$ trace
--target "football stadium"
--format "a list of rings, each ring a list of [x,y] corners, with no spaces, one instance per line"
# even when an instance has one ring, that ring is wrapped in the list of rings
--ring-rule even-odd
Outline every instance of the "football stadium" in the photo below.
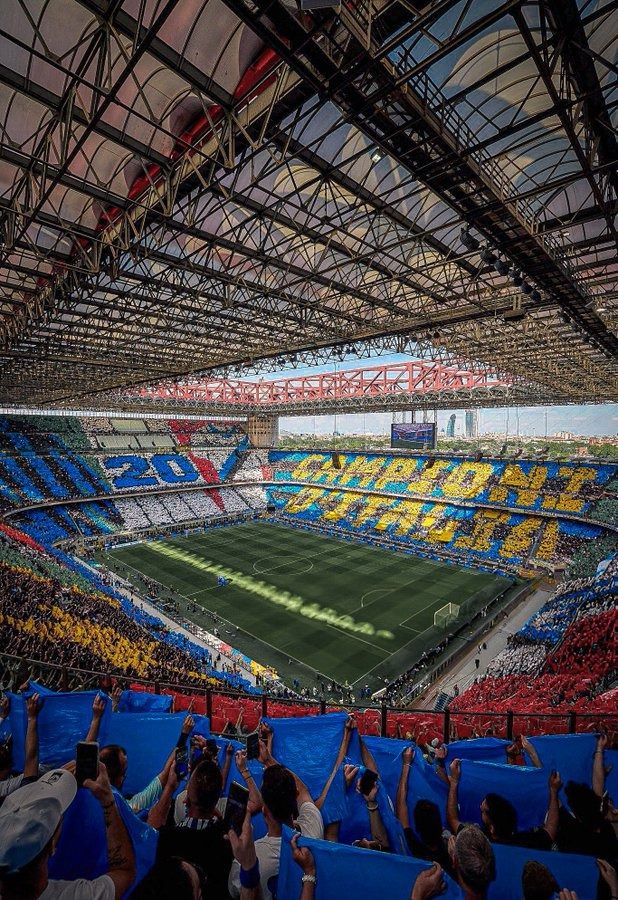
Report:
[[[617,6],[609,0],[350,0],[4,0],[0,13],[0,897],[7,900],[339,900],[353,893],[368,900],[616,900],[618,896],[618,306]]]

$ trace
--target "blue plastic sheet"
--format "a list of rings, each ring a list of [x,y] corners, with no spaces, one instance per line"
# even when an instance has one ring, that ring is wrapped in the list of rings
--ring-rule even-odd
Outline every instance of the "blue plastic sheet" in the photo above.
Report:
[[[42,696],[42,706],[38,719],[39,753],[39,763],[48,769],[59,766],[75,758],[76,743],[85,739],[91,722],[93,701],[97,694],[105,698],[99,691],[68,693],[50,693]],[[10,694],[11,703],[10,714],[13,744],[14,766],[21,771],[24,763],[24,746],[26,730],[26,721],[24,696]],[[105,733],[111,714],[111,701],[107,697],[108,703],[101,722],[101,733]]]
[[[73,880],[77,878],[93,879],[107,872],[107,854],[105,829],[102,810],[97,800],[85,789],[80,789],[64,817],[61,835],[55,854],[50,858],[49,869],[50,878]],[[136,856],[137,871],[136,884],[146,873],[155,862],[158,833],[135,816],[126,802],[118,793],[114,791],[118,809],[130,835]]]
[[[454,759],[471,759],[499,763],[506,763],[506,748],[512,742],[493,737],[454,741],[448,744],[446,762],[447,766]]]
[[[530,738],[532,744],[539,755],[543,768],[547,775],[552,771],[558,771],[564,784],[571,780],[592,785],[592,775],[593,755],[596,745],[596,736],[592,734],[567,734],[565,735],[548,735]]]
[[[498,794],[512,803],[518,812],[518,830],[525,830],[542,825],[547,811],[549,793],[548,788],[548,773],[542,769],[463,760],[461,766],[461,776],[458,795],[461,821],[481,824],[480,805],[484,797],[490,792]]]
[[[121,695],[118,706],[118,711],[128,713],[154,711],[164,712],[168,712],[172,709],[173,697],[169,695],[160,695],[147,692],[143,692],[128,690],[124,690]]]
[[[575,892],[579,900],[596,900],[597,892],[598,870],[594,858],[587,856],[550,852],[498,845],[493,845],[496,861],[497,878],[489,889],[489,900],[522,900],[522,874],[525,863],[529,860],[535,860],[546,866],[556,878],[561,889],[568,889]]]
[[[127,715],[115,714],[110,717],[109,727],[101,731],[100,744],[119,744],[128,750],[128,770],[123,790],[128,796],[143,789],[163,768],[170,753],[174,748],[186,716],[185,712],[177,713],[144,712]],[[208,735],[208,718],[194,716],[202,734]]]
[[[424,861],[346,846],[340,844],[301,837],[298,845],[310,847],[316,864],[317,881],[315,894],[316,900],[339,900],[343,897],[357,897],[366,900],[409,900],[412,887],[419,873],[430,866]],[[289,842],[292,832],[285,827],[282,842],[277,900],[296,900],[300,896],[302,871],[293,860]],[[461,897],[460,888],[446,875],[447,891],[440,896],[454,900]]]
[[[298,718],[264,719],[274,729],[273,748],[273,756],[282,764],[288,767],[304,781],[314,799],[320,795],[331,771],[340,748],[345,723],[349,716],[345,713],[334,713],[323,716],[317,716]]]

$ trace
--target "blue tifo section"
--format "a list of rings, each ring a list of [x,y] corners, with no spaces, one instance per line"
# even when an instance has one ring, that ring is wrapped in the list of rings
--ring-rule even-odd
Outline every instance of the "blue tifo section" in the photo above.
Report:
[[[583,589],[572,590],[554,595],[532,616],[524,624],[518,633],[528,641],[556,644],[584,606],[588,604],[594,606],[613,594],[618,594],[618,576],[598,577],[594,583]]]
[[[348,843],[334,843],[300,838],[300,846],[310,846],[317,866],[316,900],[337,900],[349,896],[394,900],[408,900],[416,875],[430,864],[407,855],[407,848],[398,842],[402,832],[393,812],[405,741],[368,737],[364,739],[380,773],[378,802],[394,853],[378,853],[350,847],[351,840],[371,835],[366,806],[353,789],[346,794],[341,772],[336,774],[322,810],[325,822],[340,821],[340,837],[346,834]],[[462,774],[459,788],[460,814],[463,821],[480,822],[480,802],[489,790],[513,799],[520,815],[519,828],[541,826],[546,811],[548,772],[559,766],[564,782],[571,778],[591,785],[594,735],[551,735],[533,739],[544,769],[505,765],[505,742],[494,738],[455,742],[449,746],[449,758],[462,757]],[[185,715],[153,710],[112,713],[109,697],[100,730],[100,744],[117,743],[126,748],[130,765],[124,790],[128,796],[146,786],[162,769],[175,744]],[[346,713],[334,713],[326,716],[267,720],[274,730],[273,755],[304,781],[315,799],[321,794],[333,767],[344,732]],[[535,859],[548,867],[562,887],[576,891],[580,900],[595,900],[598,871],[593,857],[494,845],[497,876],[488,893],[490,900],[521,900],[521,872],[526,861]],[[66,815],[61,843],[49,869],[55,878],[94,877],[105,870],[105,835],[101,809],[83,789]],[[43,694],[43,708],[39,718],[41,761],[46,768],[74,759],[74,746],[87,732],[94,692],[56,694],[37,684],[29,686]],[[434,801],[446,822],[446,787],[416,747],[408,783],[408,802],[411,821],[415,803],[422,798]],[[132,814],[119,794],[117,803],[136,849],[140,876],[151,866],[156,850],[157,834]],[[301,872],[292,859],[288,831],[283,840],[277,900],[298,900]],[[11,696],[11,725],[17,767],[22,762],[25,725],[23,696]],[[357,732],[352,734],[347,761],[359,765],[362,753]],[[457,884],[447,877],[445,897],[456,898],[463,896]],[[207,736],[210,728],[207,718],[196,717],[195,731]],[[257,784],[261,784],[263,768],[255,759],[249,765]],[[242,780],[233,760],[227,784]],[[218,738],[219,760],[223,762],[228,741]],[[256,837],[265,832],[259,817],[254,822]],[[131,710],[131,695],[124,696],[122,705]],[[613,764],[618,754],[607,753],[607,764]],[[618,784],[615,777],[608,785],[614,791]],[[232,740],[233,750],[241,745]]]

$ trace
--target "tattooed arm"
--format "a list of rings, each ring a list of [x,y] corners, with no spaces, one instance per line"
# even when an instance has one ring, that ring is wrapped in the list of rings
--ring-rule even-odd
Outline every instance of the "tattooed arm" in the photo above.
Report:
[[[111,878],[114,884],[116,900],[120,900],[132,884],[135,878],[136,870],[133,846],[127,830],[117,809],[115,800],[107,774],[106,766],[100,762],[97,780],[88,780],[84,781],[84,787],[90,790],[102,807],[105,822],[108,860],[108,870],[106,874]]]

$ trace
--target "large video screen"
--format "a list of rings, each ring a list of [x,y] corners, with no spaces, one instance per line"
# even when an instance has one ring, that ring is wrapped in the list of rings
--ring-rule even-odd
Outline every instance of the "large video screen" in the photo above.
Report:
[[[436,427],[435,423],[397,423],[391,425],[391,447],[396,448],[416,450],[435,449],[436,443]]]

